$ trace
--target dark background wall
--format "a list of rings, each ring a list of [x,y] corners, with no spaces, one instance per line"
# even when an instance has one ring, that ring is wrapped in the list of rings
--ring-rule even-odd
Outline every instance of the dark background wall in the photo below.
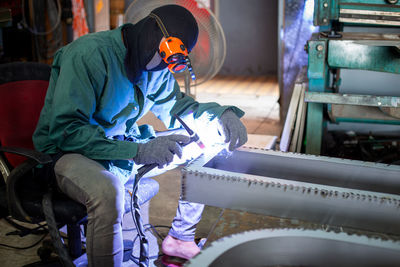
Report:
[[[278,0],[250,0],[246,1],[240,0],[219,0],[219,20],[224,31],[227,43],[227,49],[226,58],[222,68],[219,74],[224,75],[256,75],[277,74],[277,63],[278,53],[277,46]]]

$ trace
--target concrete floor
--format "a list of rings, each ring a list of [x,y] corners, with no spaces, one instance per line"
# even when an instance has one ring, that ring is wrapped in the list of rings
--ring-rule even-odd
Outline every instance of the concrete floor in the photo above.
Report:
[[[236,105],[247,113],[242,119],[249,134],[248,146],[265,148],[271,141],[273,136],[280,136],[282,126],[279,120],[278,89],[276,85],[267,87],[270,89],[257,89],[255,94],[244,93],[249,84],[243,84],[243,88],[236,84],[235,92],[231,94],[227,91],[222,94],[216,89],[212,90],[213,81],[205,85],[208,90],[199,89],[196,97],[199,102],[217,102],[222,105]],[[206,206],[202,219],[197,228],[196,234],[197,238],[209,237],[206,246],[213,241],[227,235],[252,229],[281,226],[283,221],[276,218],[268,218],[264,216],[235,211],[227,210]],[[144,223],[148,222],[154,225],[166,226],[157,229],[163,237],[168,233],[168,229],[175,214],[180,192],[180,169],[176,168],[154,178],[160,185],[160,191],[150,202],[142,208]],[[20,250],[0,248],[1,266],[9,267],[22,266],[40,260],[36,253],[39,244],[30,249]],[[0,242],[16,246],[27,246],[40,239],[40,236],[29,235],[22,238],[15,236],[7,236],[6,234],[15,230],[3,220],[0,220]],[[124,239],[133,239],[135,232],[129,229],[134,228],[130,214],[127,214],[124,218],[123,228],[128,230],[124,231]],[[158,131],[166,128],[150,114],[141,120],[141,123],[151,123]],[[161,242],[153,235],[149,235],[151,250],[151,254],[158,253],[158,246]],[[133,262],[123,264],[125,266],[136,266]],[[158,259],[153,265],[162,266]],[[286,226],[292,222],[285,222]]]

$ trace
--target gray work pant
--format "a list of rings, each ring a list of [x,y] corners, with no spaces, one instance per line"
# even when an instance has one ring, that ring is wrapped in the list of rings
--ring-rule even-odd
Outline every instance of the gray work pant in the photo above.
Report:
[[[122,220],[125,208],[124,207],[125,189],[121,179],[105,169],[102,165],[95,161],[78,154],[66,154],[57,161],[54,168],[58,185],[62,191],[74,200],[85,205],[87,209],[88,219],[86,242],[86,248],[89,266],[121,266],[123,258]],[[189,241],[194,239],[194,235],[195,227],[201,218],[201,214],[203,210],[204,205],[179,201],[177,214],[173,221],[170,234],[182,240]]]

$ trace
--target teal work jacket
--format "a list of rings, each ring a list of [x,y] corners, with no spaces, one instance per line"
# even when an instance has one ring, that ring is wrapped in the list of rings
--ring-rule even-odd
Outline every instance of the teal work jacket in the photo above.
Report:
[[[124,60],[126,49],[121,39],[121,28],[86,35],[62,48],[56,53],[52,66],[50,81],[45,101],[36,130],[33,136],[34,145],[37,150],[51,154],[55,154],[61,151],[78,153],[95,160],[104,161],[128,160],[136,156],[138,146],[136,142],[128,141],[148,137],[146,133],[141,132],[136,122],[150,110],[169,128],[175,128],[175,118],[170,114],[176,114],[180,115],[192,112],[195,118],[199,117],[204,112],[209,112],[211,116],[218,117],[228,108],[232,109],[240,118],[244,113],[240,109],[230,106],[221,106],[216,103],[206,103],[200,104],[190,97],[181,92],[177,83],[169,71],[144,72],[138,83],[133,85],[127,78],[124,66]],[[115,136],[125,136],[116,140]]]

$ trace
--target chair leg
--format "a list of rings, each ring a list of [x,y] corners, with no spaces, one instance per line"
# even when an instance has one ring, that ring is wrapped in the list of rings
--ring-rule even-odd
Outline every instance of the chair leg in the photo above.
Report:
[[[42,203],[43,209],[48,226],[50,235],[53,242],[53,244],[64,266],[69,267],[73,267],[74,265],[64,245],[61,241],[61,237],[54,217],[53,207],[51,199],[52,198],[52,194],[50,193],[46,193],[43,197]]]
[[[68,243],[69,253],[72,258],[76,258],[82,255],[82,251],[81,237],[80,226],[76,224],[72,225],[70,223],[67,227]]]

